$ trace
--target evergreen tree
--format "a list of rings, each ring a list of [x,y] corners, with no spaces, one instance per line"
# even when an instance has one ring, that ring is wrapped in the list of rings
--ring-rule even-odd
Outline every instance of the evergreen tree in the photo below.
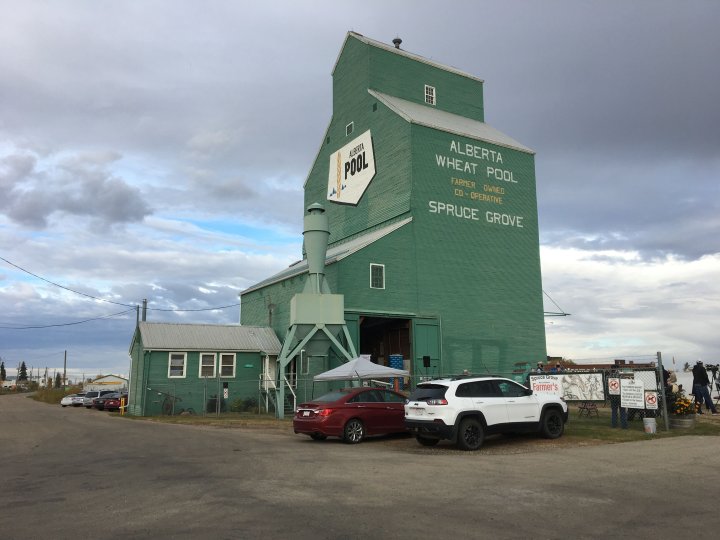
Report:
[[[0,381],[2,381],[6,380],[6,372],[4,362],[0,362]]]
[[[18,375],[17,380],[18,381],[28,381],[27,368],[25,363],[24,360],[21,364]]]
[[[57,373],[55,377],[55,381],[54,386],[56,388],[61,388],[62,386],[62,378],[60,374],[61,373]]]

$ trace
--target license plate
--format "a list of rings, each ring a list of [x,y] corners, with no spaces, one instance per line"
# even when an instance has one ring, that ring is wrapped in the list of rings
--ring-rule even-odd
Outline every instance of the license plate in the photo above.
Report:
[[[421,408],[410,408],[410,413],[413,415],[417,416],[421,416],[424,414],[424,410]]]
[[[302,412],[302,416],[306,417],[309,416],[310,416],[310,411],[305,410],[305,411]]]

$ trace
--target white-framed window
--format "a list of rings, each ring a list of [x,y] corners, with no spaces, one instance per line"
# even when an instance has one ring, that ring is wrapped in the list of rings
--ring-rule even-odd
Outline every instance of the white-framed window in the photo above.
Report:
[[[220,356],[220,377],[235,377],[236,369],[236,355],[233,353],[222,353]]]
[[[215,377],[216,357],[215,353],[200,353],[199,370],[199,378]]]
[[[385,266],[380,264],[376,264],[370,263],[370,288],[379,289],[385,289]]]
[[[187,353],[174,352],[170,352],[168,362],[168,378],[186,378],[187,357]]]
[[[435,87],[427,85],[425,85],[425,89],[424,93],[425,97],[425,101],[427,104],[434,105],[436,104],[436,92]]]
[[[353,133],[354,129],[354,122],[350,122],[346,127],[346,136],[347,136]]]

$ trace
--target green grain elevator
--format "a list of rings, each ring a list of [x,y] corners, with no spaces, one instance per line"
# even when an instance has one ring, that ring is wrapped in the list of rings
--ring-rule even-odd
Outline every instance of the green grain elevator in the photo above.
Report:
[[[304,208],[321,202],[330,224],[325,276],[330,290],[344,296],[344,319],[357,354],[370,354],[375,362],[387,365],[402,358],[403,367],[413,374],[411,384],[422,378],[471,372],[511,375],[546,358],[534,160],[534,152],[484,122],[483,80],[403,50],[399,38],[391,46],[349,31],[333,69],[333,114],[304,187]],[[272,326],[282,342],[289,330],[291,297],[303,291],[309,274],[306,258],[241,293],[241,324]],[[315,374],[340,365],[346,359],[329,348],[325,354],[298,357],[282,371],[269,374],[281,384],[295,385],[292,393],[300,400],[309,393],[303,383]]]

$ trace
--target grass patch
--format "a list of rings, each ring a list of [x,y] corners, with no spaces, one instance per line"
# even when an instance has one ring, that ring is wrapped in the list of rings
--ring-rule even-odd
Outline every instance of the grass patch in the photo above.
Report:
[[[30,397],[35,400],[38,401],[51,404],[59,404],[62,398],[67,395],[76,393],[80,391],[80,387],[69,387],[65,390],[52,388],[41,388],[35,391]]]
[[[207,416],[197,415],[155,416],[146,417],[130,416],[124,416],[130,419],[164,423],[171,424],[198,425],[219,427],[226,428],[241,428],[276,429],[286,430],[292,428],[292,418],[278,419],[271,415],[247,413],[221,413],[219,417],[209,412]],[[116,415],[120,413],[110,413]]]
[[[657,418],[657,434],[645,434],[642,420],[637,418],[628,422],[628,429],[611,428],[611,411],[609,407],[598,406],[599,416],[579,418],[577,404],[569,404],[570,417],[562,438],[546,442],[554,447],[571,446],[582,446],[590,444],[608,444],[691,435],[720,436],[720,416],[703,415],[698,417],[694,429],[672,429],[666,432],[663,418]],[[245,413],[222,413],[218,418],[215,414],[201,415],[159,416],[147,417],[124,416],[128,419],[173,424],[209,426],[220,428],[243,428],[292,432],[292,418],[277,419],[272,415]],[[538,446],[538,441],[542,441],[534,435],[528,438],[534,446]],[[119,413],[109,413],[113,415],[119,415]]]
[[[665,422],[663,418],[657,418],[657,434],[645,434],[642,419],[636,418],[628,421],[628,429],[615,428],[611,427],[611,407],[598,407],[599,416],[579,417],[576,405],[569,404],[570,416],[563,438],[569,441],[593,441],[609,443],[643,440],[650,438],[662,438],[692,435],[720,436],[720,416],[701,415],[697,418],[695,427],[691,429],[675,429],[665,430]]]

